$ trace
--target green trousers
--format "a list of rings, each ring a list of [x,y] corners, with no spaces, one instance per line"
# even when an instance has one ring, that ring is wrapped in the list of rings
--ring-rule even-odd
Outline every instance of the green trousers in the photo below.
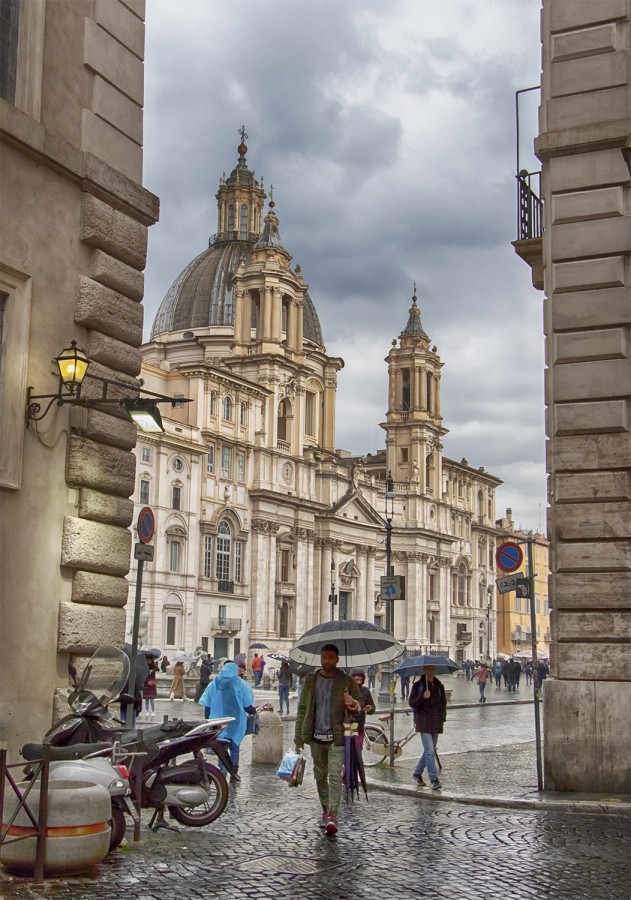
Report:
[[[344,748],[333,744],[322,744],[312,741],[310,746],[314,769],[314,773],[318,794],[323,810],[330,815],[337,817],[342,794],[342,779]]]

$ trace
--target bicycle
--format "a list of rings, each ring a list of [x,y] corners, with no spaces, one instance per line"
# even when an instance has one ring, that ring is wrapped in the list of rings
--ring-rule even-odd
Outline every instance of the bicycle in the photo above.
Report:
[[[373,766],[388,759],[390,755],[390,746],[389,737],[385,725],[370,723],[365,725],[362,753],[365,766]],[[409,732],[400,740],[394,742],[394,759],[399,758],[402,754],[402,749],[417,733],[413,725]],[[389,724],[393,712],[378,716],[379,721]],[[411,714],[406,711],[405,715]]]

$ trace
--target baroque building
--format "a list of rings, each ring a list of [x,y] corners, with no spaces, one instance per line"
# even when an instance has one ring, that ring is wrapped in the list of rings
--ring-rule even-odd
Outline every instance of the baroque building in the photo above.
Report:
[[[275,651],[286,652],[303,631],[334,616],[386,623],[379,578],[387,573],[384,543],[386,477],[391,473],[395,488],[391,563],[394,574],[405,576],[405,597],[395,605],[394,632],[410,649],[437,650],[461,658],[486,654],[487,608],[494,578],[496,476],[443,455],[444,428],[440,406],[440,356],[423,328],[416,295],[386,361],[389,373],[384,450],[356,457],[335,447],[336,382],[344,360],[327,355],[320,321],[303,275],[284,246],[273,199],[265,212],[265,187],[248,168],[243,131],[236,166],[218,185],[217,233],[167,290],[142,353],[142,375],[147,389],[191,400],[169,412],[163,435],[138,435],[136,506],[151,505],[156,516],[156,559],[144,567],[143,598],[150,617],[150,643],[168,652],[203,647],[218,657],[231,657],[259,640]]]

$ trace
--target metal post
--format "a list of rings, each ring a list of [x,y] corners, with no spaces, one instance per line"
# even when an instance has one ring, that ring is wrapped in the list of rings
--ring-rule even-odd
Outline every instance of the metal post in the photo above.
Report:
[[[541,740],[540,710],[539,708],[540,696],[537,673],[537,643],[535,597],[535,575],[533,565],[533,552],[532,548],[533,538],[531,531],[527,541],[527,551],[530,613],[531,633],[531,643],[533,674],[534,715],[535,723],[536,758],[538,790],[543,791],[542,757]]]
[[[329,601],[331,608],[331,614],[330,619],[332,622],[335,618],[335,607],[337,603],[337,598],[335,592],[335,582],[334,578],[335,572],[335,563],[332,558],[330,570],[331,574],[330,575],[331,583],[330,590]]]
[[[37,835],[34,875],[34,882],[41,885],[44,880],[46,857],[46,845],[48,821],[48,808],[50,745],[44,744],[42,748],[42,756],[43,760],[41,769]]]
[[[143,559],[139,559],[138,563],[132,636],[130,667],[128,686],[128,692],[132,698],[132,702],[127,704],[126,709],[125,725],[126,729],[133,729],[136,670],[136,659],[138,648],[138,642],[139,622],[141,606],[142,582],[144,563]]]

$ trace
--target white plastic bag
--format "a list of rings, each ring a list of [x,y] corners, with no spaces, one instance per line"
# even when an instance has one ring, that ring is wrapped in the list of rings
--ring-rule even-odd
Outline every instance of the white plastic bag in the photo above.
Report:
[[[296,762],[299,758],[299,754],[290,749],[285,754],[278,767],[276,775],[283,780],[288,781],[290,778],[294,769]]]

